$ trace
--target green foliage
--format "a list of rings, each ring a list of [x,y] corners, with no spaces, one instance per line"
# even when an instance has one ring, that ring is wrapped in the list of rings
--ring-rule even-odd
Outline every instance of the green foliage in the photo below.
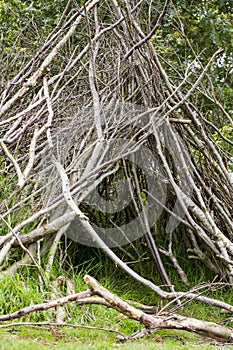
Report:
[[[233,142],[233,128],[231,124],[227,124],[220,128],[219,131],[220,133],[231,142]],[[214,136],[215,140],[217,140],[219,144],[222,148],[229,148],[227,141],[223,141],[225,140],[222,138],[220,138],[220,136],[218,132],[215,132],[213,136]],[[233,155],[233,151],[232,149],[228,152]]]
[[[184,26],[184,29],[188,36],[192,38],[192,42],[197,46],[201,47],[205,47],[210,54],[218,47],[224,47],[227,53],[230,53],[230,46],[233,42],[233,23],[232,8],[229,2],[220,0],[209,1],[205,0],[199,1],[191,1],[177,1],[176,3],[182,12],[182,22]]]
[[[215,96],[228,111],[233,110],[232,66],[233,20],[232,6],[230,1],[215,0],[211,1],[205,0],[200,1],[196,0],[177,0],[170,6],[162,26],[158,32],[153,36],[152,40],[156,50],[161,56],[163,60],[169,62],[170,66],[170,74],[173,80],[178,84],[185,73],[191,73],[188,80],[188,84],[183,84],[182,89],[183,92],[187,91],[199,76],[203,68],[209,61],[212,56],[218,49],[223,48],[224,52],[212,64],[209,72],[214,89]],[[208,113],[208,117],[220,126],[223,118],[219,112],[205,95],[198,93],[192,95],[192,99],[201,106],[204,113]],[[203,79],[201,85],[201,89],[206,95],[211,88],[209,80]],[[188,64],[190,66],[189,70],[187,71]]]
[[[0,29],[3,34],[4,32],[2,44],[7,52],[12,47],[19,35],[22,39],[19,43],[18,50],[26,50],[27,48],[28,40],[30,40],[30,45],[34,42],[35,46],[38,36],[44,37],[48,35],[52,28],[56,25],[67,2],[68,1],[53,1],[49,0],[41,1],[30,1],[16,0],[12,1],[0,1]],[[24,46],[20,46],[21,43]]]
[[[232,144],[233,142],[233,128],[231,124],[227,124],[218,130],[220,131],[218,132],[215,132],[213,136],[219,146],[222,150],[227,155],[228,159],[233,157],[233,149],[232,145],[227,141],[229,140]],[[232,162],[230,162],[229,167],[230,170],[233,170],[233,166]],[[221,134],[223,137],[220,136],[219,132],[221,133]]]
[[[233,42],[233,19],[232,8],[229,2],[224,2],[220,0],[215,0],[211,1],[205,0],[200,1],[196,0],[192,1],[188,0],[174,1],[174,6],[170,7],[168,15],[165,20],[164,28],[163,32],[168,34],[168,36],[165,40],[172,46],[174,53],[178,51],[180,55],[182,48],[184,57],[184,54],[186,59],[191,52],[192,52],[185,43],[185,34],[189,41],[192,47],[198,54],[202,53],[202,60],[205,59],[207,61],[218,48],[224,48],[226,55],[231,57],[231,46]]]

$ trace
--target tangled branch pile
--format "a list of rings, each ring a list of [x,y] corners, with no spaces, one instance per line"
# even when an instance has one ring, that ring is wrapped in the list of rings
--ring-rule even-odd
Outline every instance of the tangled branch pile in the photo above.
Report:
[[[203,93],[220,117],[233,127],[232,118],[217,99],[208,73],[211,66],[223,54],[223,50],[217,50],[205,67],[193,68],[197,57],[187,66],[183,76],[162,59],[156,50],[156,34],[163,24],[169,5],[169,0],[160,8],[142,1],[105,1],[93,0],[86,2],[85,6],[70,12],[66,9],[58,25],[38,51],[10,81],[5,80],[0,103],[0,155],[2,191],[1,198],[1,247],[0,258],[2,273],[15,272],[21,264],[31,260],[40,271],[40,260],[49,251],[46,274],[50,271],[60,239],[65,233],[74,240],[90,246],[101,247],[114,262],[131,276],[151,288],[162,297],[172,298],[176,296],[161,258],[161,253],[170,259],[181,279],[188,285],[186,273],[177,259],[175,252],[178,246],[185,258],[195,259],[206,266],[212,273],[229,282],[233,283],[233,234],[232,185],[231,174],[228,168],[229,153],[232,143],[200,109],[197,96]],[[113,251],[112,247],[120,246],[124,256],[133,257],[122,245],[131,244],[138,238],[145,240],[163,280],[170,287],[170,292],[165,292],[138,274]],[[127,206],[118,201],[119,211],[114,204],[120,196],[120,190]],[[23,259],[19,260],[18,248],[24,252]],[[164,245],[158,249],[159,236]],[[203,92],[202,84],[210,87]],[[219,139],[229,146],[224,148]]]

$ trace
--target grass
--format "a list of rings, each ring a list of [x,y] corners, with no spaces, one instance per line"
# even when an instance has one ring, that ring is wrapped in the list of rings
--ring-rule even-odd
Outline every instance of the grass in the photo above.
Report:
[[[160,330],[142,339],[125,344],[118,342],[116,334],[99,330],[90,330],[79,328],[46,326],[46,329],[29,326],[10,326],[6,328],[0,328],[0,350],[9,349],[13,350],[46,349],[50,348],[62,350],[97,349],[124,349],[128,350],[139,349],[159,349],[164,350],[179,349],[183,350],[190,349],[219,349],[219,344],[212,343],[208,340],[191,333],[172,330]],[[4,314],[12,312],[22,307],[42,302],[49,297],[50,289],[43,287],[43,296],[39,289],[36,273],[31,270],[24,268],[21,274],[13,277],[9,275],[1,279],[0,298],[0,313]],[[143,327],[131,319],[121,317],[117,311],[96,305],[88,305],[78,306],[71,302],[68,306],[70,318],[69,323],[82,326],[101,327],[116,330],[130,335]],[[153,292],[129,278],[115,268],[114,272],[109,265],[109,278],[103,277],[98,266],[97,268],[99,281],[105,286],[125,300],[135,300],[142,303],[156,305],[160,302]],[[200,319],[217,322],[227,317],[221,314],[219,309],[198,303],[193,301],[187,305],[182,312],[187,316],[196,317]],[[53,322],[53,310],[24,315],[16,322]],[[94,270],[79,268],[69,271],[69,276],[75,280],[76,291],[81,291],[87,288],[83,280],[83,274],[86,272],[94,274]],[[232,304],[233,298],[231,291],[222,289],[209,294],[209,296],[224,300]],[[56,267],[54,278],[66,273]],[[233,350],[233,346],[220,346],[224,349]],[[232,322],[227,324],[232,328]],[[63,293],[67,294],[64,288]]]
[[[0,350],[27,350],[31,349],[36,350],[42,350],[50,348],[60,350],[76,350],[91,349],[96,350],[115,349],[136,350],[144,349],[151,350],[158,349],[164,350],[179,349],[183,350],[200,349],[204,350],[219,349],[219,344],[211,344],[192,334],[188,334],[183,332],[163,331],[159,331],[152,336],[147,337],[143,339],[124,344],[117,342],[115,336],[111,334],[98,331],[91,331],[65,328],[53,330],[55,329],[46,330],[36,329],[26,327],[12,327],[8,333],[6,330],[1,330]],[[220,347],[225,350],[232,350],[233,346],[222,346]]]

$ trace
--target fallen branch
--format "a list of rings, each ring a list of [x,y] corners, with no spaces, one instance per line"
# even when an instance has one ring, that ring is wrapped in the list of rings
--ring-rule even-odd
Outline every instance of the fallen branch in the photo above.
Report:
[[[0,316],[0,321],[6,321],[14,319],[19,318],[27,314],[37,311],[42,311],[62,305],[63,305],[69,302],[74,301],[91,296],[93,293],[89,290],[86,291],[74,294],[54,300],[44,303],[28,306],[10,314]]]
[[[10,314],[0,316],[0,321],[5,321],[15,319],[27,314],[37,311],[45,310],[62,305],[75,300],[77,304],[92,303],[90,297],[96,295],[100,296],[102,298],[93,298],[95,304],[104,305],[112,308],[132,319],[144,325],[145,329],[132,335],[127,337],[123,334],[118,334],[123,341],[140,337],[142,337],[159,329],[176,329],[191,332],[220,341],[229,343],[233,343],[233,330],[213,322],[208,322],[171,313],[152,315],[134,307],[109,291],[98,283],[95,278],[88,275],[84,277],[85,282],[89,287],[90,289],[86,291],[74,294],[54,300],[50,301],[46,303],[29,306]],[[63,321],[60,325],[66,325]]]
[[[154,315],[149,315],[140,310],[137,309],[119,298],[100,285],[93,277],[86,275],[84,278],[86,284],[89,286],[93,293],[98,295],[104,298],[110,305],[113,308],[131,318],[145,325],[145,327],[152,331],[152,330],[163,329],[174,329],[185,330],[189,332],[193,332],[208,337],[218,340],[226,342],[233,343],[233,331],[225,327],[219,325],[213,322],[208,322],[192,318],[180,316],[175,314],[171,315],[162,315],[158,316]]]

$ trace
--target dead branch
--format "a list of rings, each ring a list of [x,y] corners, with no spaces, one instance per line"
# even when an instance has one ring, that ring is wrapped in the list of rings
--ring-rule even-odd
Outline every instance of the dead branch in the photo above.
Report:
[[[0,321],[5,321],[14,319],[19,318],[27,314],[29,314],[36,311],[43,311],[45,310],[63,305],[69,302],[78,300],[84,298],[89,297],[94,294],[89,290],[86,291],[74,294],[54,300],[49,301],[46,303],[38,304],[26,307],[11,314],[5,315],[0,316]]]
[[[123,301],[119,298],[100,285],[93,277],[87,275],[83,278],[87,284],[94,293],[99,295],[105,299],[111,306],[113,308],[131,318],[145,325],[145,327],[151,330],[164,329],[175,329],[184,330],[206,336],[215,339],[223,341],[233,343],[233,331],[227,328],[217,325],[216,323],[203,321],[192,318],[185,317],[178,315],[153,316],[146,314],[142,311],[137,309],[134,307]]]
[[[101,304],[114,309],[134,320],[144,325],[146,329],[140,336],[143,336],[159,329],[176,329],[191,332],[227,343],[233,343],[233,331],[227,327],[221,326],[213,322],[208,322],[175,314],[169,314],[169,313],[157,315],[151,315],[129,304],[109,291],[98,283],[96,279],[88,275],[87,274],[84,279],[90,290],[53,300],[43,304],[39,304],[26,307],[11,314],[0,316],[0,321],[6,321],[18,318],[30,313],[37,311],[45,310],[63,305],[75,300],[77,304],[85,302],[91,303],[90,296],[98,295],[102,298],[94,298],[94,303]],[[123,340],[136,338],[136,335],[127,338],[123,334]],[[56,323],[56,325],[66,325],[62,322],[60,323]]]
[[[61,48],[65,45],[68,40],[74,33],[82,18],[85,13],[86,12],[90,10],[99,0],[91,0],[93,1],[88,1],[88,4],[85,4],[85,6],[82,10],[77,19],[76,17],[75,23],[73,23],[68,31],[60,41],[53,49],[51,52],[42,63],[38,70],[32,74],[32,75],[19,91],[9,100],[2,107],[0,113],[0,117],[6,113],[12,106],[35,86],[38,80],[44,73],[56,56]]]

